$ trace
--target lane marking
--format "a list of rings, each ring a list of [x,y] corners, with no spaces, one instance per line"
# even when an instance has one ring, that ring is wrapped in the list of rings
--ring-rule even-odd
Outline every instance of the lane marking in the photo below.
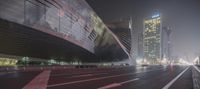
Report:
[[[88,74],[92,72],[88,72],[86,73],[76,73],[72,74],[74,73],[70,74],[63,73],[61,74],[55,74],[51,75],[51,77],[55,77],[64,76],[77,75],[79,75]]]
[[[42,72],[34,78],[27,84],[21,89],[46,89],[47,87],[48,82],[50,74],[51,71],[49,70],[47,70]]]
[[[134,81],[139,80],[139,78],[135,78],[135,79],[128,80],[120,83],[121,85],[124,84],[129,83]]]
[[[108,76],[96,78],[88,79],[75,81],[63,83],[55,84],[49,85],[46,87],[52,87],[59,86],[72,84],[84,82],[92,81],[96,80],[100,80],[104,79],[117,77],[130,75],[140,73],[150,72],[153,71],[162,70],[165,68],[159,68],[161,69],[152,70],[140,72],[132,73],[128,73],[116,75]]]
[[[97,75],[109,74],[107,73],[101,73],[97,74],[89,74],[77,75],[69,77],[66,78],[71,78],[84,77]]]
[[[0,72],[0,75],[12,74],[17,73],[16,71],[13,71],[9,72]]]
[[[82,75],[77,75],[69,77],[66,78],[72,78],[83,77],[92,76],[94,74],[84,74]]]
[[[90,74],[103,73],[107,72],[106,71],[102,71],[100,72],[91,72],[79,73],[75,73],[71,75],[77,75]],[[50,76],[55,77],[56,77],[59,76],[57,77],[65,75],[69,75],[70,74],[62,73],[60,74],[54,74]],[[119,69],[117,70],[110,70],[109,72],[117,71],[122,70],[124,69]]]
[[[72,74],[74,73],[70,74],[63,73],[61,74],[54,74],[50,76],[53,77],[57,77],[62,76],[65,75],[63,76],[68,75],[66,76],[70,75],[68,76],[73,75],[71,76],[75,75],[75,76],[88,74],[97,74],[94,72],[86,72],[84,73],[76,73]],[[104,72],[98,72],[101,73],[106,73]]]
[[[139,80],[139,78],[135,78],[135,79],[128,80],[123,82],[115,83],[110,84],[102,87],[96,89],[107,89],[121,86],[126,83],[129,83],[134,81]]]
[[[73,75],[78,76],[78,75],[75,74],[79,74],[79,75],[92,74],[94,75],[98,73],[98,74],[104,74],[105,73],[105,74],[108,74],[109,72],[115,72],[115,71],[124,70],[124,67],[122,67],[120,69],[117,69],[117,70],[110,70],[107,72],[106,71],[101,71],[101,72],[86,72],[86,73],[74,73]],[[63,76],[63,75],[70,75],[65,73],[61,73],[61,74],[52,74],[51,77],[59,77],[59,76]],[[152,68],[152,66],[148,66],[148,67],[137,66],[135,67],[136,71],[140,69],[143,69],[143,68]],[[160,68],[160,66],[157,67]],[[131,69],[131,72],[133,69]],[[164,68],[162,67],[162,68]],[[137,73],[137,72],[136,72]]]
[[[193,66],[200,74],[200,71],[197,67],[193,65]]]
[[[188,67],[185,69],[177,76],[166,85],[161,89],[167,89],[179,78],[190,68]]]
[[[81,74],[92,74],[101,73],[105,73],[107,71],[103,71],[99,72],[93,72],[79,73],[74,73],[73,75],[79,74],[83,75]],[[70,74],[62,73],[60,74],[52,74],[51,77],[63,76],[64,75],[68,75]],[[107,72],[113,72],[121,70],[125,70],[122,68],[115,70],[110,70]],[[138,66],[134,68],[138,69],[143,69],[145,67]],[[131,68],[131,70],[132,70],[132,69]]]

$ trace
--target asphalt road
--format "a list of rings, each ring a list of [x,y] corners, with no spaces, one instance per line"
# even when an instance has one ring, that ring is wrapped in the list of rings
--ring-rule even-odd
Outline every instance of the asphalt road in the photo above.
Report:
[[[123,67],[101,68],[96,68],[80,69],[76,69],[70,68],[72,69],[52,70],[51,72],[47,72],[45,73],[49,73],[49,78],[39,84],[42,86],[42,83],[48,89],[193,89],[192,72],[191,73],[192,67],[193,66],[160,66],[156,65],[158,66],[135,67],[132,66],[128,67]],[[37,80],[43,81],[37,78],[45,78],[46,74],[42,72],[44,71],[32,71],[24,72],[17,71],[19,72],[8,72],[10,73],[2,72],[0,74],[0,89],[25,89],[24,86],[29,86],[34,87],[35,81],[38,82]]]

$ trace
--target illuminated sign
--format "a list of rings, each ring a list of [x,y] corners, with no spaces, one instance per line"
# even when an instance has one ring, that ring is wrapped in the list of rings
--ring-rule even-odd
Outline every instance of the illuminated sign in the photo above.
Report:
[[[154,18],[161,16],[160,15],[160,14],[156,14],[151,17]]]

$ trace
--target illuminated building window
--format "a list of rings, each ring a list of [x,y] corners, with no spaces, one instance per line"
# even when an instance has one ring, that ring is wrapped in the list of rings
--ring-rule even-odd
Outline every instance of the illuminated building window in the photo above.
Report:
[[[144,27],[145,25],[144,32],[144,44],[145,44],[143,48],[144,48],[145,58],[150,59],[148,60],[155,59],[159,59],[160,55],[160,45],[161,47],[160,38],[160,27],[161,29],[160,25],[161,27],[160,23],[161,25],[160,17],[158,16],[151,18],[144,21]]]

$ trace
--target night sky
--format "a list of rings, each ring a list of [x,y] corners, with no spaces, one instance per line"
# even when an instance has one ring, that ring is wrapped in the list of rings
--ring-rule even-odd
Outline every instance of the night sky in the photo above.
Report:
[[[189,59],[193,60],[193,58],[200,54],[200,0],[86,0],[89,4],[101,18],[104,22],[109,22],[114,20],[118,20],[122,18],[126,18],[130,16],[132,16],[134,21],[133,22],[135,33],[134,32],[135,37],[135,41],[137,38],[137,34],[143,30],[143,20],[157,12],[161,13],[162,15],[163,26],[171,26],[173,31],[171,36],[172,42],[172,52],[173,56],[178,56],[184,58],[188,57]],[[136,40],[134,46],[135,50],[137,50],[137,42]]]

